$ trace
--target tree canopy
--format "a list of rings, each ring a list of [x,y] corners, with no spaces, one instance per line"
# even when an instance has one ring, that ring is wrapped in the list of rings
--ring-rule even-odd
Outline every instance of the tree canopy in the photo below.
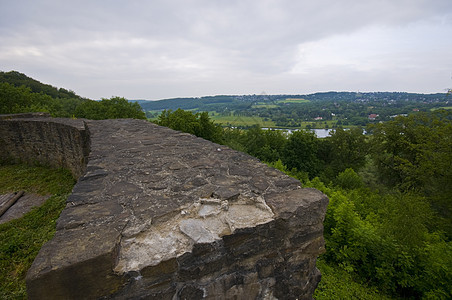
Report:
[[[141,109],[138,103],[128,102],[125,98],[119,97],[113,97],[110,99],[103,99],[100,101],[93,101],[89,100],[82,103],[77,106],[74,113],[76,117],[98,120],[103,119],[128,118],[146,119],[145,113]]]
[[[156,124],[174,129],[175,130],[181,131],[193,134],[202,138],[210,140],[217,143],[222,142],[222,128],[214,123],[209,117],[207,112],[199,113],[193,113],[189,111],[185,111],[181,109],[177,109],[176,111],[168,110],[163,111],[158,118]]]
[[[9,72],[0,72],[0,114],[8,114],[30,112],[47,112],[56,117],[75,117],[93,119],[128,118],[146,119],[145,114],[138,103],[132,103],[121,97],[113,97],[110,99],[103,99],[100,101],[95,101],[78,96],[73,92],[62,88],[58,89],[50,85],[44,84],[15,71]]]

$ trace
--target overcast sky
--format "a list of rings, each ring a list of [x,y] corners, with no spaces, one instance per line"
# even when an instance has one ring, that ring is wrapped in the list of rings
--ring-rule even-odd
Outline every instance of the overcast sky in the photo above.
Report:
[[[452,86],[452,0],[192,0],[122,0],[80,0],[74,1],[52,0],[0,0],[0,71],[16,70],[45,83],[73,90],[78,94],[93,99],[121,96],[130,99],[158,99],[174,97],[226,94],[302,94],[323,91],[397,91],[429,93],[443,92]]]

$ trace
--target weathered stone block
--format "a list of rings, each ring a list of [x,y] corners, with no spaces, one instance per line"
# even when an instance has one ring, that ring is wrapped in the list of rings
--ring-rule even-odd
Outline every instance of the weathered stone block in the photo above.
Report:
[[[34,114],[23,114],[21,115],[0,115],[0,145],[2,145],[0,153],[0,160],[8,161],[23,162],[31,164],[37,163],[51,166],[56,168],[61,167],[69,169],[75,178],[79,177],[84,173],[90,148],[89,132],[83,120],[78,120],[59,118],[44,118],[48,115]]]
[[[68,123],[59,119],[42,118],[0,121],[0,131],[8,133],[1,138],[7,145],[9,155],[22,151],[33,154],[32,141],[41,141],[38,159],[52,157],[44,151],[52,151],[52,142],[71,153],[56,161],[64,167],[73,167],[73,173],[81,175],[57,223],[57,232],[54,238],[43,246],[27,275],[27,289],[30,299],[232,299],[309,299],[321,278],[315,264],[317,256],[324,251],[323,221],[328,201],[325,195],[314,189],[303,189],[297,181],[247,155],[190,135],[184,134],[143,121],[126,119],[97,121],[73,120]],[[75,169],[76,162],[82,165]]]

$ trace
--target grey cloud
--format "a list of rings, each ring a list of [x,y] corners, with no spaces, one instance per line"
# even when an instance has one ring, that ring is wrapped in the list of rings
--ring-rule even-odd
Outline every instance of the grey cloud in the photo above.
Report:
[[[192,85],[197,84],[222,88],[223,84],[213,80],[239,78],[243,83],[248,78],[250,85],[255,85],[259,78],[279,76],[274,82],[286,77],[299,58],[299,50],[304,44],[327,39],[338,35],[351,34],[372,26],[388,28],[402,27],[422,21],[429,22],[436,17],[450,18],[452,10],[452,0],[374,0],[364,1],[348,0],[338,1],[324,0],[308,1],[274,0],[248,1],[157,0],[151,1],[62,1],[48,0],[26,1],[10,1],[0,0],[0,9],[5,12],[0,21],[0,66],[24,71],[48,72],[47,78],[52,79],[51,72],[59,72],[57,78],[64,76],[82,82],[83,76],[92,78],[105,77],[103,81],[124,79],[124,90],[129,79],[157,87],[164,81],[175,85],[186,86],[181,80],[190,81]],[[85,88],[91,83],[79,83]],[[262,79],[262,85],[266,85],[267,79]]]

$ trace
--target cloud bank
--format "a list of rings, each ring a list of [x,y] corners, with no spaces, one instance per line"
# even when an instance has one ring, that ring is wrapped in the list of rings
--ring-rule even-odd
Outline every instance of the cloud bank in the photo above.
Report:
[[[380,0],[358,1],[353,0],[333,1],[328,0],[306,1],[203,1],[199,0],[179,1],[58,1],[54,0],[12,1],[0,0],[0,8],[5,14],[0,20],[0,69],[4,71],[17,70],[46,83],[71,89],[84,96],[96,99],[116,95],[132,99],[156,99],[181,96],[197,96],[218,94],[281,93],[306,93],[326,90],[440,92],[452,85],[452,0],[409,0],[394,1]]]

